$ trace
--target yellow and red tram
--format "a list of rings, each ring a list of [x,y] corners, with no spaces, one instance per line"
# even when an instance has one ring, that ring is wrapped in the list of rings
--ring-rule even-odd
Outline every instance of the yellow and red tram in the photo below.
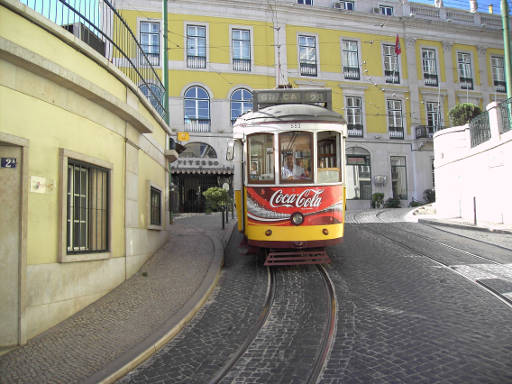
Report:
[[[345,201],[344,169],[345,161],[345,142],[347,134],[346,122],[342,115],[332,111],[330,90],[320,89],[279,89],[253,91],[253,111],[240,116],[234,124],[232,149],[228,150],[234,162],[234,174],[233,185],[238,219],[238,229],[246,236],[249,246],[274,250],[272,255],[285,255],[281,264],[322,263],[327,261],[325,251],[320,258],[318,249],[342,241],[344,233]],[[271,264],[267,256],[267,264]]]

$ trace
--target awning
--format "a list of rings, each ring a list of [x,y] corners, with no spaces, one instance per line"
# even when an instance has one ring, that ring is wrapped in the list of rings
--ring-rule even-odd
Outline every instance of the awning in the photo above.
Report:
[[[232,174],[234,173],[233,168],[175,168],[171,167],[171,173],[174,174]]]

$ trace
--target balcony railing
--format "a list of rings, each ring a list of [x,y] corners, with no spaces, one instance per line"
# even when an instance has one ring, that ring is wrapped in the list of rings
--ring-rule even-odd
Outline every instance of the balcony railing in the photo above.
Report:
[[[424,73],[424,82],[426,86],[438,86],[438,76],[435,74]]]
[[[489,112],[485,111],[469,121],[471,142],[471,147],[474,147],[480,144],[489,140],[491,136],[489,120]]]
[[[300,74],[303,76],[317,76],[317,66],[316,64],[304,63],[301,62],[300,65]]]
[[[495,80],[494,83],[495,88],[496,86],[496,91],[505,93],[506,91],[506,82],[504,81],[499,81]]]
[[[397,71],[395,71],[385,70],[385,79],[386,83],[397,84],[401,83],[400,82],[400,73]]]
[[[402,139],[404,138],[404,134],[403,127],[389,127],[389,137],[392,139]]]
[[[206,57],[204,56],[187,56],[187,68],[196,69],[202,69],[206,68]]]
[[[185,118],[184,125],[185,131],[192,132],[210,132],[210,119],[201,119],[189,118]]]
[[[150,57],[145,53],[136,37],[126,22],[108,0],[103,0],[96,3],[92,2],[88,5],[74,0],[21,0],[19,1],[54,23],[63,27],[96,50],[116,66],[139,88],[145,87],[149,92],[144,96],[149,98],[155,108],[164,119],[168,112],[164,108],[162,95],[164,91],[164,87],[152,64],[155,59]]]
[[[347,125],[348,131],[348,136],[351,137],[363,137],[363,125],[361,124],[349,124]]]
[[[439,130],[441,129],[440,127],[436,127],[423,125],[418,125],[420,126],[416,126],[415,131],[416,139],[431,138],[433,137],[434,132]]]
[[[344,65],[343,69],[344,77],[345,79],[354,80],[360,80],[360,71],[358,67],[345,67]]]
[[[460,77],[460,82],[462,90],[463,89],[473,90],[473,80],[472,78]]]
[[[498,105],[499,110],[500,109],[502,121],[502,131],[505,132],[512,130],[512,99],[507,99]]]
[[[233,59],[233,70],[235,71],[239,71],[250,72],[251,70],[251,60],[249,59]]]

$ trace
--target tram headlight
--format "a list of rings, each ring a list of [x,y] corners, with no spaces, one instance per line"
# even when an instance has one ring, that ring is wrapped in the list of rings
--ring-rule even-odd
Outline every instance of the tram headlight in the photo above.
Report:
[[[292,214],[291,219],[292,224],[297,225],[298,225],[302,224],[304,220],[304,216],[299,212],[295,212],[297,213]]]

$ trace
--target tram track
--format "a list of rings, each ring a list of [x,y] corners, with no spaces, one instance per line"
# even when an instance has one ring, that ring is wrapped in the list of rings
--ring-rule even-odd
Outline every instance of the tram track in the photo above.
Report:
[[[412,252],[417,255],[422,256],[427,258],[439,266],[448,270],[472,282],[499,300],[510,309],[512,309],[512,300],[484,282],[477,279],[473,280],[456,270],[453,265],[440,261],[434,257],[418,250],[399,240],[370,228],[366,225],[358,220],[356,213],[353,218],[353,219],[356,224],[364,225],[363,229],[366,231],[385,238],[394,243]],[[504,267],[507,265],[496,261],[467,251],[444,243],[431,238],[427,236],[423,236],[413,232],[405,230],[402,231],[409,234],[446,247],[453,250],[484,260],[488,263]],[[377,214],[376,216],[381,222],[386,223]],[[487,245],[494,245],[485,242],[481,242]]]
[[[275,268],[268,268],[268,285],[265,303],[257,320],[244,341],[209,382],[210,384],[225,382],[230,382],[244,376],[244,362],[252,359],[249,350],[258,349],[257,340],[275,337],[286,339],[286,332],[290,332],[286,325],[280,325],[276,320],[276,313],[284,310],[276,300],[278,293],[282,297],[290,295],[302,296],[297,292],[289,290],[283,290],[284,286],[278,286],[278,273],[281,280],[291,280],[303,276],[307,268],[301,267],[297,270],[293,268]],[[334,342],[336,331],[336,299],[334,285],[325,268],[319,264],[315,266],[322,281],[315,285],[319,287],[323,286],[323,295],[325,302],[322,306],[326,312],[322,315],[323,321],[322,330],[316,351],[312,359],[303,361],[298,368],[308,366],[308,374],[302,377],[299,381],[310,384],[318,382],[327,363]],[[293,339],[284,341],[279,350],[279,356],[292,356],[298,347],[291,345]],[[282,371],[288,369],[292,365],[284,359],[276,364],[276,371]],[[299,330],[293,330],[295,342],[303,336],[303,332]],[[312,293],[305,291],[303,295],[307,296],[312,294],[317,296],[322,293],[321,289]],[[267,359],[263,356],[268,352],[264,350],[258,358]],[[282,335],[275,326],[279,327],[284,326]],[[270,321],[269,317],[273,311],[276,312]],[[311,295],[309,301],[314,302],[315,298]],[[310,323],[306,326],[310,327],[315,323]],[[242,362],[242,367],[238,366],[238,362]],[[275,348],[280,345],[277,341]],[[313,329],[319,329],[313,325]]]

